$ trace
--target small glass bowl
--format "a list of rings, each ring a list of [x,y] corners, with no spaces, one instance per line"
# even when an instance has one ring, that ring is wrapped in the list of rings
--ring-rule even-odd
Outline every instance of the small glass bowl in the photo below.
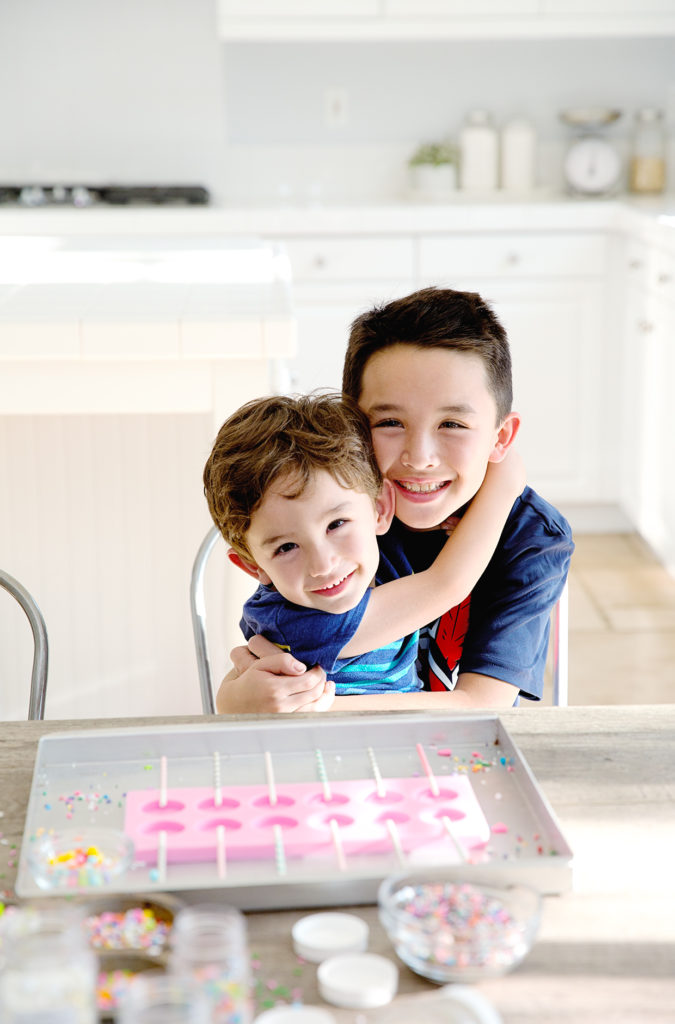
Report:
[[[464,880],[461,876],[437,870],[389,877],[382,882],[378,895],[380,919],[400,959],[416,973],[439,983],[457,982],[470,983],[504,974],[521,962],[530,950],[539,926],[541,910],[541,896],[535,889],[521,885],[487,884]]]
[[[104,887],[129,869],[134,860],[134,844],[126,834],[117,830],[86,826],[80,829],[68,829],[58,832],[46,832],[34,839],[29,849],[28,864],[37,884],[43,889],[66,891],[85,891]]]

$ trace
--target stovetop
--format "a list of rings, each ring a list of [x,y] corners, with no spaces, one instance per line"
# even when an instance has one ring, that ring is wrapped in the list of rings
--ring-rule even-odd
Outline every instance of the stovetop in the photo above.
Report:
[[[146,185],[142,186],[116,185],[58,185],[34,184],[26,185],[0,184],[0,204],[14,204],[25,207],[59,206],[81,208],[102,204],[107,205],[207,205],[211,199],[206,187],[198,185]]]

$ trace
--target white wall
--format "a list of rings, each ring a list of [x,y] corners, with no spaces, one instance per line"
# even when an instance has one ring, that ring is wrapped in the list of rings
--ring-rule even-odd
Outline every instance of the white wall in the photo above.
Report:
[[[608,104],[627,112],[610,133],[624,142],[633,110],[640,105],[660,105],[668,110],[671,132],[675,135],[675,40],[653,39],[348,43],[221,43],[216,36],[215,0],[2,0],[0,7],[0,181],[34,179],[203,182],[222,200],[370,198],[400,194],[406,186],[405,160],[418,141],[456,132],[469,107],[487,106],[499,121],[518,111],[534,120],[541,142],[541,183],[560,183],[560,158],[567,132],[556,117],[560,109],[575,104]],[[324,92],[333,86],[346,89],[349,107],[348,124],[330,128],[324,123]]]

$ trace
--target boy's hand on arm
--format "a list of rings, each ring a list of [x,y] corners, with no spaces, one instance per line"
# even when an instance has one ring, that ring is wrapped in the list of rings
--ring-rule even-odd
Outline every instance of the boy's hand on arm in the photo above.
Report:
[[[253,637],[249,647],[237,647],[230,653],[234,667],[222,682],[216,698],[216,709],[218,714],[279,713],[325,711],[331,707],[335,697],[335,688],[333,683],[326,680],[325,672],[318,666],[308,669],[289,654],[281,651],[263,637]]]
[[[475,673],[464,673],[459,676],[455,689],[451,691],[433,691],[397,692],[341,697],[333,710],[343,711],[390,710],[414,710],[495,709],[512,707],[518,695],[518,688],[505,681]]]

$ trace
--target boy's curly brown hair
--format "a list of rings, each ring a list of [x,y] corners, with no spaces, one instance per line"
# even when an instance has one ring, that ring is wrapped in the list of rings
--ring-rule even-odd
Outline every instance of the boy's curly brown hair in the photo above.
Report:
[[[368,421],[355,403],[336,392],[297,396],[274,396],[255,399],[240,407],[220,428],[203,473],[204,490],[211,516],[226,540],[237,553],[248,559],[252,558],[246,539],[252,517],[271,485],[281,477],[288,478],[289,485],[288,498],[300,497],[317,470],[328,471],[341,486],[368,494],[375,500],[380,493],[382,478],[372,451]]]

